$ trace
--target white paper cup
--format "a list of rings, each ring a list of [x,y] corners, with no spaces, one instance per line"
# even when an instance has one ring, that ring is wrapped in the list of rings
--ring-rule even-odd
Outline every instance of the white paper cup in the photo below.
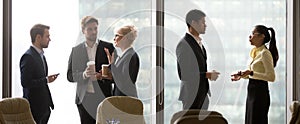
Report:
[[[95,69],[96,71],[95,66],[95,61],[91,61],[87,62],[87,64],[88,68],[92,69],[93,72],[96,73]]]

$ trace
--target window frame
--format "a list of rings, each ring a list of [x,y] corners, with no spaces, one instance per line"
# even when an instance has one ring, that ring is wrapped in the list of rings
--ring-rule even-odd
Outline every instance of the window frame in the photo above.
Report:
[[[300,57],[298,52],[300,48],[300,43],[297,43],[297,41],[300,41],[300,25],[299,27],[300,19],[300,12],[299,10],[300,6],[300,2],[297,0],[293,0],[291,1],[287,0],[287,26],[286,39],[287,43],[286,47],[286,83],[287,81],[286,88],[286,123],[288,123],[291,116],[288,108],[291,104],[293,100],[299,100],[300,95],[300,91],[296,90],[300,87],[299,83],[300,79],[297,75],[300,70],[298,65]],[[3,23],[3,33],[2,31],[3,37],[2,36],[3,42],[2,50],[3,54],[2,67],[2,98],[11,97],[12,93],[12,72],[11,68],[12,64],[11,62],[12,58],[12,18],[11,20],[12,14],[12,0],[3,0],[3,13],[2,17]],[[157,11],[157,13],[162,13],[161,17],[158,17],[157,26],[163,26],[164,19],[163,18],[163,8],[164,0],[156,0],[157,9],[161,7],[162,11]],[[157,50],[157,58],[159,58],[157,65],[163,67],[163,50],[160,49],[164,46],[160,46]],[[158,44],[163,45],[163,29],[162,32],[159,32],[157,38],[158,39],[162,39],[161,42],[158,40]],[[164,80],[160,78],[157,78],[158,83]],[[157,111],[163,110],[163,106],[159,110]],[[287,42],[291,40],[293,42]],[[164,84],[159,84],[162,85]],[[159,94],[162,95],[164,94]]]
[[[3,3],[3,44],[3,52],[2,71],[3,71],[2,76],[2,98],[4,98],[11,97],[12,93],[12,68],[11,70],[12,64],[12,50],[11,52],[12,46],[12,1],[10,0],[4,0]]]

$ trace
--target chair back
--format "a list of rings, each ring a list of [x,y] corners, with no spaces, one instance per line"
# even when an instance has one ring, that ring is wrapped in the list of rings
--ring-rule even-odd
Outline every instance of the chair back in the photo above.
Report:
[[[3,124],[35,124],[30,108],[29,102],[24,98],[5,98],[0,101],[0,123]]]
[[[117,124],[118,122],[121,124],[145,124],[145,122],[143,114],[143,103],[138,99],[134,97],[126,96],[113,96],[105,99],[100,103],[97,109],[97,116],[96,123],[99,124],[108,124],[108,122],[113,122],[113,121]]]
[[[188,110],[185,110],[179,111],[173,114],[172,118],[171,119],[170,124],[174,124],[175,121],[179,118],[184,116],[193,115],[202,115],[206,116],[211,115],[218,115],[222,116],[222,114],[218,112],[214,111],[210,111],[197,109],[192,109]]]
[[[291,113],[291,118],[289,124],[299,124],[300,122],[300,102],[298,101],[293,101],[291,105],[290,106],[290,110],[292,114]]]
[[[218,115],[206,115],[208,116],[204,115],[186,115],[188,116],[184,116],[177,119],[174,123],[175,124],[228,124],[227,120],[222,116]]]

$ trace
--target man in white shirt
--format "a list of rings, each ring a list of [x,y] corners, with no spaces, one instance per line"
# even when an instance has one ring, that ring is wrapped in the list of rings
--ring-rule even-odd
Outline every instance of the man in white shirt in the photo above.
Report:
[[[210,72],[207,71],[207,56],[206,51],[202,43],[200,36],[200,34],[205,34],[206,26],[205,17],[205,13],[199,10],[194,9],[188,12],[186,16],[186,21],[188,29],[188,33],[180,40],[176,48],[177,65],[178,73],[179,77],[181,81],[181,86],[179,100],[182,101],[183,109],[201,109],[208,110],[210,92],[209,87],[209,83],[208,79],[213,81],[218,78],[219,72],[214,71]]]
[[[75,102],[77,106],[79,112],[80,118],[82,124],[95,124],[97,106],[103,99],[112,95],[112,86],[110,80],[96,80],[96,74],[102,69],[101,65],[109,63],[107,56],[104,50],[104,47],[108,49],[111,54],[114,50],[113,44],[101,40],[97,40],[98,28],[98,21],[95,17],[87,16],[83,18],[81,23],[82,31],[85,37],[85,41],[72,48],[72,51],[69,59],[67,77],[68,81],[77,83],[76,96]],[[90,62],[94,62],[94,67],[93,64],[89,66]]]

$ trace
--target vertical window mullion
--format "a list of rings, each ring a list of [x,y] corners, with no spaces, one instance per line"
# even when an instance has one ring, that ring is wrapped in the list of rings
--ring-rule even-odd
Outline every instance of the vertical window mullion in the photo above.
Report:
[[[12,32],[11,28],[12,30],[11,22],[12,24],[11,16],[12,18],[12,10],[11,12],[12,6],[12,1],[10,0],[4,0],[3,3],[3,64],[3,69],[2,94],[2,98],[11,97],[12,91],[11,93],[12,77],[11,72],[12,72],[11,68],[12,54],[12,50],[11,52],[12,46],[12,38],[11,36]]]
[[[156,91],[158,91],[160,92],[157,92],[156,101],[156,124],[163,124],[164,122],[164,111],[163,113],[164,105],[164,63],[164,40],[163,42],[164,36],[164,28],[163,30],[164,24],[164,0],[157,0],[156,3],[156,45],[156,68],[157,66],[156,73]]]

